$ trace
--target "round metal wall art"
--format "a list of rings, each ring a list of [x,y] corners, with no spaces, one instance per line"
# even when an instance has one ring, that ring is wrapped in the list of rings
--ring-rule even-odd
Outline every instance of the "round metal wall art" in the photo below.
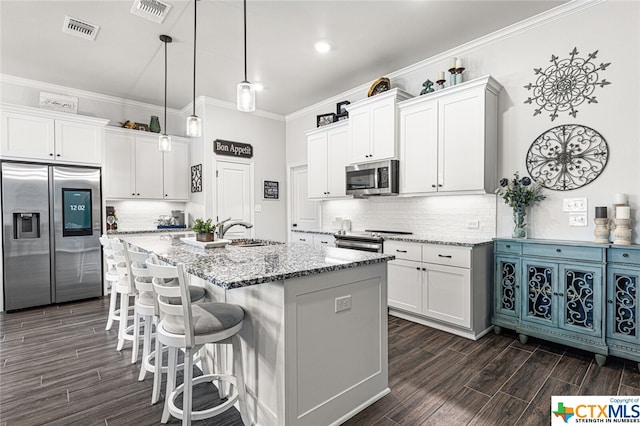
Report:
[[[612,84],[605,79],[599,80],[598,71],[604,71],[611,63],[602,63],[598,65],[592,62],[597,57],[598,51],[588,54],[587,58],[576,57],[579,53],[574,46],[569,58],[562,59],[552,54],[550,62],[553,63],[543,71],[542,68],[534,68],[534,72],[537,78],[535,83],[530,83],[524,87],[529,90],[533,90],[532,96],[523,102],[529,104],[535,103],[539,107],[534,110],[534,116],[541,114],[543,110],[551,112],[550,117],[552,121],[558,117],[558,112],[568,111],[569,115],[576,119],[578,111],[575,107],[586,101],[589,104],[598,102],[593,93],[597,85],[601,87]]]
[[[590,127],[574,124],[569,124],[551,128],[540,135],[531,145],[526,155],[526,164],[529,175],[547,189],[563,191],[573,190],[584,186],[594,181],[602,172],[607,164],[609,152],[607,143],[600,133]]]

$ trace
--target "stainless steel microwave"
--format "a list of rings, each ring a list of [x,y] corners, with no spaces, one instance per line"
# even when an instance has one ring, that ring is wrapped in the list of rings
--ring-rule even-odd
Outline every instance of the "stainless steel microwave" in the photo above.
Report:
[[[366,163],[348,166],[346,168],[346,191],[347,195],[361,196],[378,195],[397,195],[399,190],[399,181],[398,160],[387,160],[379,162]]]

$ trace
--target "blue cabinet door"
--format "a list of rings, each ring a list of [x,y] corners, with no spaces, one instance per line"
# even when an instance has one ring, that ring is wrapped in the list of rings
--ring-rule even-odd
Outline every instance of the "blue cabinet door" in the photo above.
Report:
[[[602,282],[603,274],[601,266],[563,263],[559,265],[559,276],[558,289],[556,294],[558,302],[558,326],[563,329],[597,337],[603,336],[603,328],[602,317],[603,307]]]
[[[557,324],[557,310],[555,305],[558,303],[554,293],[557,293],[558,267],[556,263],[530,259],[522,259],[522,281],[524,285],[522,289],[522,320],[536,323],[542,325],[552,327]]]
[[[495,270],[494,276],[495,278],[495,313],[516,317],[520,316],[520,292],[521,282],[520,259],[516,256],[496,255]]]
[[[640,270],[636,268],[626,268],[622,266],[609,266],[608,271],[607,302],[607,337],[613,338],[636,344],[640,342],[637,320],[640,314],[638,300],[638,285],[640,281]]]

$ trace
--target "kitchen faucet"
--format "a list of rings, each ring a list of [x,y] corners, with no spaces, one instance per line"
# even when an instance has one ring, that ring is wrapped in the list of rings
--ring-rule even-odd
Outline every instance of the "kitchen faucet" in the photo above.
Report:
[[[219,223],[217,230],[219,239],[223,239],[228,230],[232,227],[237,225],[242,226],[248,229],[253,227],[253,225],[249,223],[245,222],[234,222],[226,224],[224,223],[230,220],[232,218],[227,218]]]

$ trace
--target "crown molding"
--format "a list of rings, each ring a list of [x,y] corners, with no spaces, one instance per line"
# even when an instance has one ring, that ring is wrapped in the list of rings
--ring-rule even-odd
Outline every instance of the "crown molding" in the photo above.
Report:
[[[449,59],[454,56],[510,38],[571,15],[607,1],[609,0],[573,0],[554,8],[468,42],[386,75],[390,79],[397,78],[423,68]],[[339,102],[350,96],[356,96],[368,90],[373,80],[342,93],[289,114],[284,117],[286,122],[306,115],[315,111],[329,103]]]

